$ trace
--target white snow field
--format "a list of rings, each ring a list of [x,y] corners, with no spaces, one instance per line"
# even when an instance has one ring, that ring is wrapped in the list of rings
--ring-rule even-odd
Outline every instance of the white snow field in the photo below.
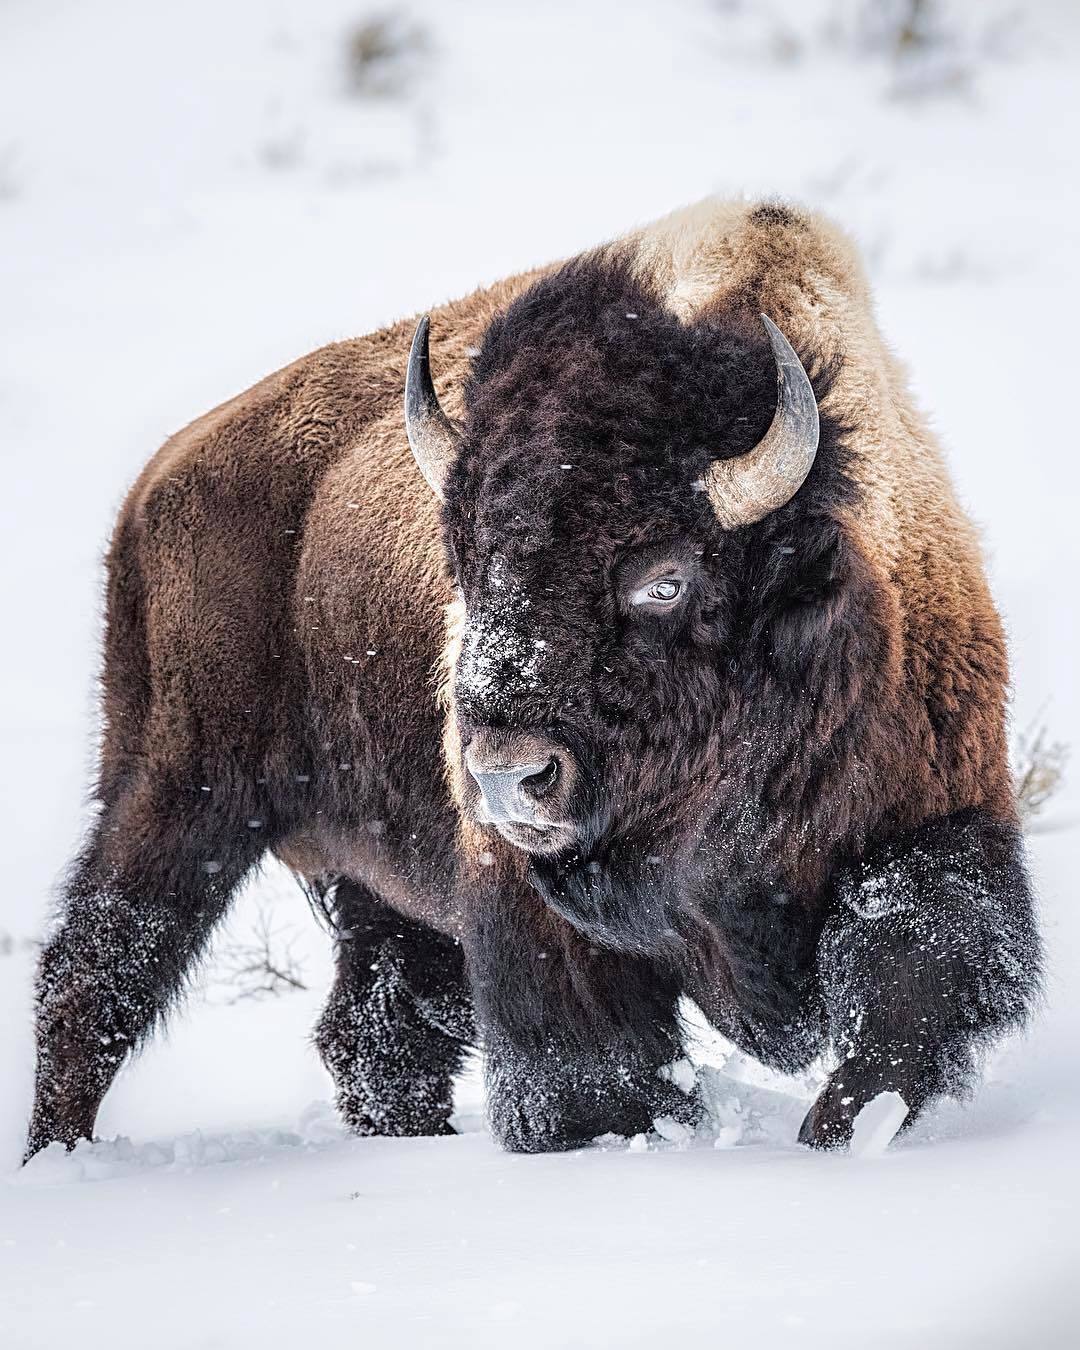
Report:
[[[1080,1143],[1080,919],[1075,892],[1080,795],[1074,773],[1051,802],[1031,840],[1050,959],[1044,1010],[1029,1036],[1002,1048],[973,1104],[942,1104],[880,1156],[817,1156],[793,1142],[812,1084],[776,1080],[706,1039],[712,1124],[692,1141],[656,1136],[560,1156],[506,1156],[486,1136],[475,1077],[462,1086],[459,1138],[353,1141],[340,1132],[308,1033],[329,980],[329,952],[289,877],[273,870],[244,897],[221,942],[244,940],[261,901],[295,942],[306,991],[232,1003],[220,943],[181,1015],[119,1078],[98,1120],[101,1142],[18,1169],[32,1078],[32,967],[54,884],[79,837],[93,736],[102,549],[126,485],[168,432],[306,350],[591,243],[709,192],[787,195],[825,208],[861,240],[876,284],[881,321],[948,447],[963,497],[984,530],[994,584],[1014,642],[1015,720],[1080,749],[1076,594],[1080,567],[1077,383],[1080,13],[1075,3],[948,3],[929,51],[898,66],[855,32],[862,4],[804,0],[547,0],[547,4],[416,0],[406,21],[427,36],[380,78],[397,86],[380,97],[347,87],[347,35],[364,16],[366,0],[191,0],[171,6],[107,0],[7,0],[0,9],[0,566],[4,583],[0,675],[0,1348],[59,1347],[599,1347],[1063,1347],[1080,1345],[1077,1148]]]

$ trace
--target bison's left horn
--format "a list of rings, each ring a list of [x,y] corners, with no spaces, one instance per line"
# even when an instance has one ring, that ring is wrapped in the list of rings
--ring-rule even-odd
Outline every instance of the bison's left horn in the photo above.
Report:
[[[756,523],[791,500],[804,482],[814,462],[819,442],[819,413],[812,385],[795,351],[784,335],[767,316],[762,315],[777,367],[778,385],[778,406],[766,435],[751,451],[735,458],[713,461],[703,482],[718,520],[725,531]]]
[[[420,470],[438,498],[443,500],[446,477],[457,452],[460,441],[460,433],[439,403],[431,375],[429,353],[429,316],[425,315],[419,321],[413,338],[407,369],[404,404],[406,430],[410,446]]]

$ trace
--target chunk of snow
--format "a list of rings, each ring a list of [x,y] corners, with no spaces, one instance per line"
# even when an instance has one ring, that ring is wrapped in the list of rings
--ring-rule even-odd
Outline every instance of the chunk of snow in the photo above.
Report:
[[[850,1151],[853,1156],[868,1158],[881,1156],[902,1125],[908,1114],[909,1108],[900,1094],[894,1091],[886,1091],[878,1094],[860,1110],[855,1120]]]
[[[667,1081],[687,1095],[693,1093],[697,1082],[697,1073],[691,1060],[685,1056],[661,1067],[658,1071],[658,1076]]]
[[[691,1131],[684,1125],[671,1116],[658,1116],[653,1122],[654,1129],[665,1140],[671,1143],[684,1144],[689,1142],[691,1138]]]

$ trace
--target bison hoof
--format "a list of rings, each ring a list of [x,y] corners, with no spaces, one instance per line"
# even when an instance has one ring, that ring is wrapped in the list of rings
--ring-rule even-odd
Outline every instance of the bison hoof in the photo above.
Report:
[[[399,1094],[387,1094],[375,1101],[369,1093],[339,1092],[337,1102],[339,1112],[346,1126],[352,1133],[362,1137],[430,1137],[457,1133],[448,1121],[453,1109],[449,1093],[435,1092],[412,1098]]]
[[[78,1122],[73,1122],[55,1113],[35,1111],[32,1118],[22,1161],[24,1166],[34,1155],[55,1143],[61,1143],[67,1152],[73,1151],[78,1144],[91,1140],[93,1136],[93,1118],[82,1117]]]
[[[603,1135],[614,1134],[628,1138],[651,1131],[656,1117],[667,1116],[692,1129],[701,1117],[700,1099],[672,1091],[668,1094],[657,1093],[653,1098],[636,1101],[600,1100],[591,1111],[588,1104],[576,1100],[565,1104],[565,1114],[552,1112],[549,1103],[494,1103],[489,1113],[492,1132],[500,1146],[510,1152],[533,1153],[568,1151],[588,1147]]]
[[[851,1140],[856,1110],[849,1106],[843,1106],[831,1096],[827,1087],[815,1102],[803,1120],[798,1137],[799,1143],[816,1149],[825,1150],[846,1148]]]
[[[878,1075],[867,1075],[868,1082],[858,1082],[859,1074],[846,1066],[843,1081],[838,1079],[839,1070],[826,1085],[802,1122],[798,1137],[800,1144],[823,1150],[843,1149],[851,1144],[855,1121],[861,1110],[881,1092],[896,1089],[894,1085],[881,1082]],[[900,1092],[910,1111],[899,1129],[905,1130],[915,1121],[925,1096],[905,1086]]]
[[[435,1137],[457,1135],[456,1131],[446,1119],[421,1118],[413,1116],[399,1116],[395,1117],[345,1114],[344,1119],[346,1126],[351,1133],[360,1137]]]

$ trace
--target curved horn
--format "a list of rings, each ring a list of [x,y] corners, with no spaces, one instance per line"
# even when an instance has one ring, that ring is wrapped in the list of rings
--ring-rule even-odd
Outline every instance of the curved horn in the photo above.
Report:
[[[406,377],[404,401],[405,425],[410,446],[420,470],[438,498],[443,499],[443,487],[460,442],[460,434],[439,403],[430,371],[429,346],[429,316],[424,315],[417,324],[410,351]]]
[[[777,368],[778,405],[770,426],[762,440],[750,451],[735,458],[714,461],[703,480],[719,524],[727,531],[757,522],[789,502],[804,482],[814,462],[819,442],[819,417],[816,399],[809,379],[795,351],[781,331],[764,313],[761,317],[769,337]]]

